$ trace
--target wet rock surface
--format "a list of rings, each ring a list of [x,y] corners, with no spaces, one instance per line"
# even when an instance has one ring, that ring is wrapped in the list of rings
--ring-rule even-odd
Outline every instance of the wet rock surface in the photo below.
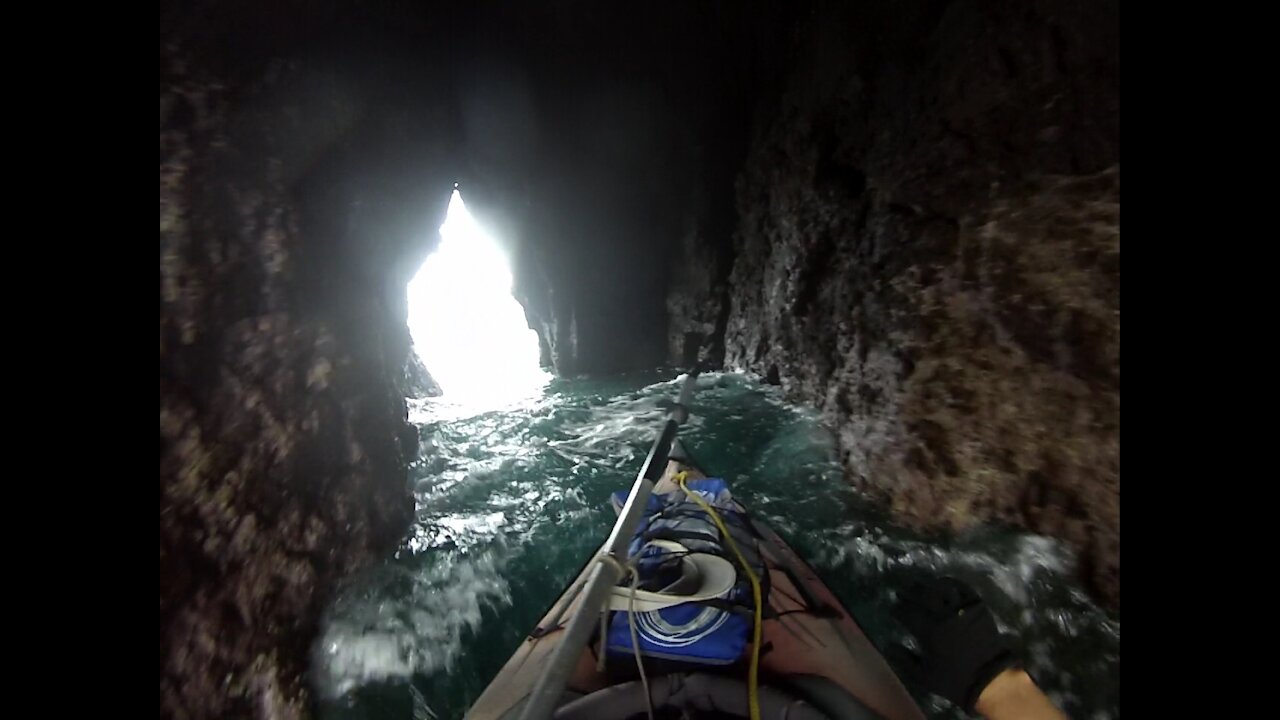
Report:
[[[369,129],[360,148],[343,148],[370,95],[289,61],[272,62],[250,75],[189,50],[177,33],[161,47],[160,136],[160,703],[161,717],[306,717],[310,706],[303,673],[319,614],[341,578],[393,550],[413,512],[405,464],[416,455],[416,434],[407,421],[405,397],[414,390],[405,366],[409,345],[402,288],[415,254],[430,250],[430,233],[414,247],[403,239],[443,221],[448,184],[439,203],[396,204],[404,195],[379,192],[377,212],[364,215],[369,180],[361,165],[383,143],[391,144],[430,174],[430,153],[406,147],[385,125]],[[418,378],[417,391],[427,391],[426,376]]]
[[[987,520],[1010,523],[1066,540],[1078,553],[1083,577],[1102,599],[1119,608],[1119,218],[1117,21],[1114,8],[1074,3],[959,3],[903,5],[911,22],[833,6],[798,29],[798,60],[776,107],[764,110],[738,189],[739,233],[729,292],[732,304],[726,328],[726,362],[781,384],[795,397],[821,408],[839,433],[844,465],[852,481],[889,504],[895,517],[919,528],[959,530]]]

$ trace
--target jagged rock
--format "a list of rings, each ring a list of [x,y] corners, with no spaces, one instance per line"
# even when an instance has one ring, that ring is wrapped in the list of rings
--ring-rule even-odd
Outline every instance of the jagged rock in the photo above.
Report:
[[[878,5],[829,7],[799,28],[796,63],[777,105],[764,111],[738,190],[739,234],[729,291],[732,302],[725,338],[727,365],[756,372],[821,410],[838,432],[844,466],[854,484],[883,499],[899,520],[924,529],[961,529],[986,520],[1003,522],[1062,538],[1079,552],[1082,575],[1101,598],[1119,608],[1119,222],[1117,17],[1113,5],[1058,2],[956,2],[945,5],[898,3],[896,18],[877,15]]]
[[[410,351],[405,364],[405,397],[417,399],[440,396],[443,392],[415,351]]]
[[[356,127],[368,93],[289,61],[270,62],[249,74],[213,61],[175,32],[161,46],[160,217],[160,716],[305,718],[310,712],[304,665],[319,615],[340,578],[392,551],[413,515],[405,465],[416,453],[416,434],[405,421],[405,360],[409,345],[402,310],[387,301],[388,278],[405,277],[404,258],[430,249],[431,233],[420,234],[391,193],[380,196],[376,224],[360,214],[360,163],[380,141],[400,145],[394,133],[366,128],[362,147],[342,147]],[[443,219],[445,200],[412,205],[424,228],[437,227]],[[409,161],[432,172],[430,158],[409,150]],[[419,247],[405,248],[403,237],[413,235]]]

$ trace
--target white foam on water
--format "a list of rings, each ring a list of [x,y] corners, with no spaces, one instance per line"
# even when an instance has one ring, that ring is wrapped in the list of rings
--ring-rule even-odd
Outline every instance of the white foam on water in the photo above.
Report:
[[[412,569],[389,563],[378,570],[379,577],[371,583],[361,582],[361,591],[338,599],[328,616],[314,650],[312,679],[321,698],[335,699],[368,682],[408,678],[415,674],[429,675],[438,671],[448,671],[461,650],[463,633],[478,626],[483,606],[511,604],[510,593],[497,552],[469,553],[439,553],[430,568]]]
[[[1061,708],[1081,701],[1078,690],[1084,689],[1072,674],[1086,670],[1082,667],[1063,666],[1059,647],[1079,637],[1085,628],[1092,628],[1118,643],[1119,625],[1077,588],[1062,589],[1074,584],[1074,557],[1065,545],[1053,539],[1031,534],[1014,534],[998,543],[988,536],[960,540],[949,546],[906,537],[906,532],[846,525],[837,531],[842,540],[822,551],[819,561],[827,567],[847,568],[868,584],[884,584],[883,575],[896,569],[914,568],[935,576],[953,575],[975,586],[987,601],[999,630],[1020,639],[1032,674],[1042,680],[1051,677],[1055,688],[1051,696]],[[1093,662],[1105,662],[1107,658],[1099,656]]]

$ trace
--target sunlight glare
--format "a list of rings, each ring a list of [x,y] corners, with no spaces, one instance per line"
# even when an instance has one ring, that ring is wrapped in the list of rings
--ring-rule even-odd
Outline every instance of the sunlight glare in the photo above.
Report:
[[[455,188],[441,232],[441,243],[408,285],[409,323],[415,347],[427,368],[442,389],[445,399],[472,406],[497,406],[538,395],[551,376],[539,366],[539,347],[536,333],[528,327],[523,309],[512,295],[512,277],[507,258],[500,247],[474,222]]]

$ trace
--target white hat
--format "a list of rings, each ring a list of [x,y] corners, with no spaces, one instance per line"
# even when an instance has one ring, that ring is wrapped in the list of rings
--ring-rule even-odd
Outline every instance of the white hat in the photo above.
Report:
[[[623,586],[613,586],[609,601],[609,609],[622,611],[649,612],[685,603],[703,601],[723,597],[733,589],[737,581],[737,574],[733,565],[727,560],[719,556],[707,553],[693,553],[681,544],[666,540],[652,540],[649,545],[660,547],[674,553],[681,553],[681,579],[664,590],[670,590],[674,585],[693,586],[692,592],[685,594],[649,591]]]

